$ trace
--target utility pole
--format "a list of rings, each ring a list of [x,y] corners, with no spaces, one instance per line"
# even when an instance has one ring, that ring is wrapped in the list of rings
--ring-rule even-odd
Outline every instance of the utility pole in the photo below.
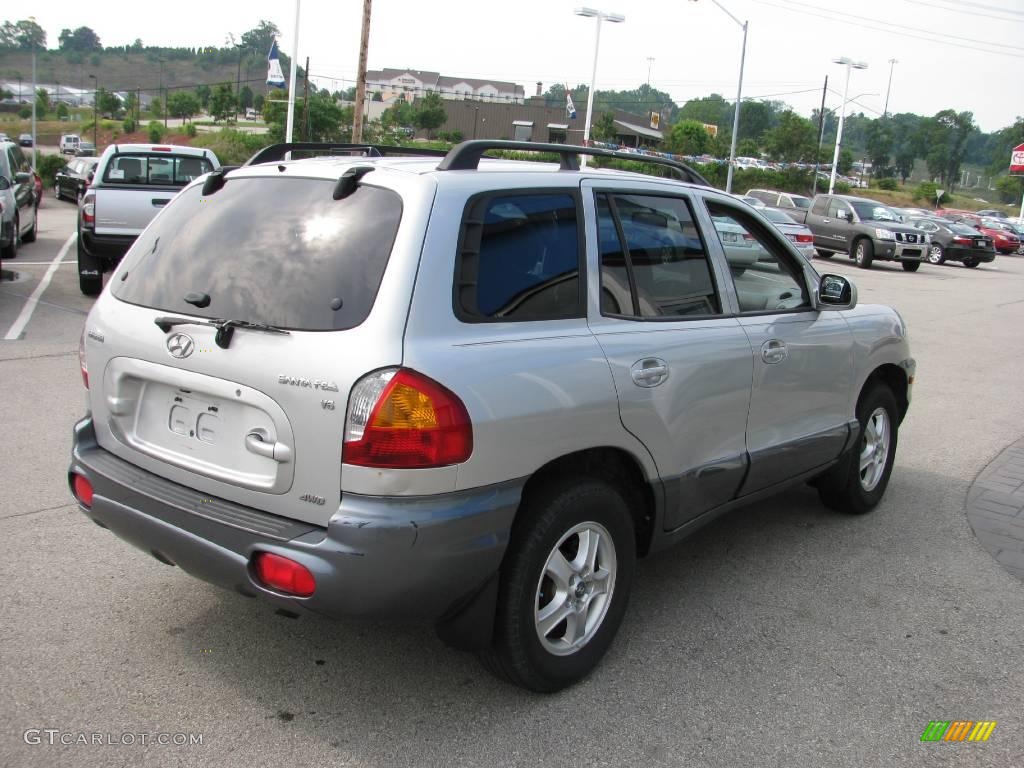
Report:
[[[307,55],[304,76],[304,109],[303,120],[305,139],[308,143],[311,139],[309,120],[309,58]]]
[[[823,137],[825,101],[827,92],[828,76],[826,75],[823,88],[821,107],[819,111],[819,131],[816,156],[815,157],[815,166],[811,198],[816,194],[820,164],[820,154]]]
[[[650,85],[651,73],[652,66],[655,59],[654,57],[647,57],[648,64],[647,85],[648,90],[650,89]]]
[[[362,139],[363,124],[362,126],[363,109],[366,93],[366,78],[369,34],[370,30],[372,0],[363,0],[363,16],[357,78],[356,100],[353,117],[352,143],[360,143]]]
[[[32,131],[33,147],[33,166],[38,165],[38,150],[36,137],[37,115],[37,103],[38,101],[36,75],[36,47],[33,43],[32,52]],[[14,236],[17,237],[17,232]]]
[[[236,110],[235,114],[236,122],[237,123],[238,116],[241,105],[240,104],[241,97],[240,88],[240,71],[242,58],[243,46],[239,45],[239,56],[237,65],[236,82]]]
[[[890,72],[887,89],[884,109],[883,110],[883,119],[887,116],[889,98],[891,86],[894,64],[899,62],[897,59],[893,58],[889,60],[890,66]]]

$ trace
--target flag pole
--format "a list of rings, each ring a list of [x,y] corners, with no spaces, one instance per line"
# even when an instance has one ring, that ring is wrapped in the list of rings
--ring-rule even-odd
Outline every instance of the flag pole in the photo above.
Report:
[[[294,40],[293,51],[291,59],[287,118],[285,142],[291,144],[293,133],[296,78],[299,34],[300,12],[300,8],[301,0],[295,0],[295,13]]]

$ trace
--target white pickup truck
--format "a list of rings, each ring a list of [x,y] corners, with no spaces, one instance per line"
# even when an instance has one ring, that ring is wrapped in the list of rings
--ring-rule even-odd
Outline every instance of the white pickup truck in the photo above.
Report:
[[[94,177],[79,209],[77,254],[80,289],[84,295],[98,295],[102,289],[104,272],[112,270],[153,218],[184,186],[197,177],[221,167],[216,155],[208,149],[173,145],[113,144],[105,150],[97,166]]]

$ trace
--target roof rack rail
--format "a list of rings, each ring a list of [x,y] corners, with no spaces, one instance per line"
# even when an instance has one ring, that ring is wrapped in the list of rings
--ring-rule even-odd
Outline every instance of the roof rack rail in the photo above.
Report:
[[[560,160],[560,170],[579,171],[577,156],[584,155],[663,165],[673,169],[684,181],[708,187],[714,186],[698,172],[684,163],[664,157],[620,152],[594,147],[585,147],[572,145],[503,140],[467,140],[453,147],[438,166],[438,170],[476,170],[484,153],[494,149],[557,153]]]
[[[265,147],[250,158],[245,164],[246,166],[280,161],[290,152],[307,152],[328,155],[368,157],[401,156],[417,156],[444,157],[448,154],[443,150],[362,143],[363,144],[321,142],[294,142],[276,144]]]

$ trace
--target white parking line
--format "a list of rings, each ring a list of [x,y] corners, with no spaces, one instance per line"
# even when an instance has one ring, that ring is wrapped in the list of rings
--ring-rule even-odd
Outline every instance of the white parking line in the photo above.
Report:
[[[28,323],[40,298],[50,283],[54,274],[66,255],[71,246],[77,240],[77,232],[73,232],[63,245],[58,254],[51,263],[41,281],[27,301],[18,317],[4,338],[6,340],[15,340],[20,337]]]

